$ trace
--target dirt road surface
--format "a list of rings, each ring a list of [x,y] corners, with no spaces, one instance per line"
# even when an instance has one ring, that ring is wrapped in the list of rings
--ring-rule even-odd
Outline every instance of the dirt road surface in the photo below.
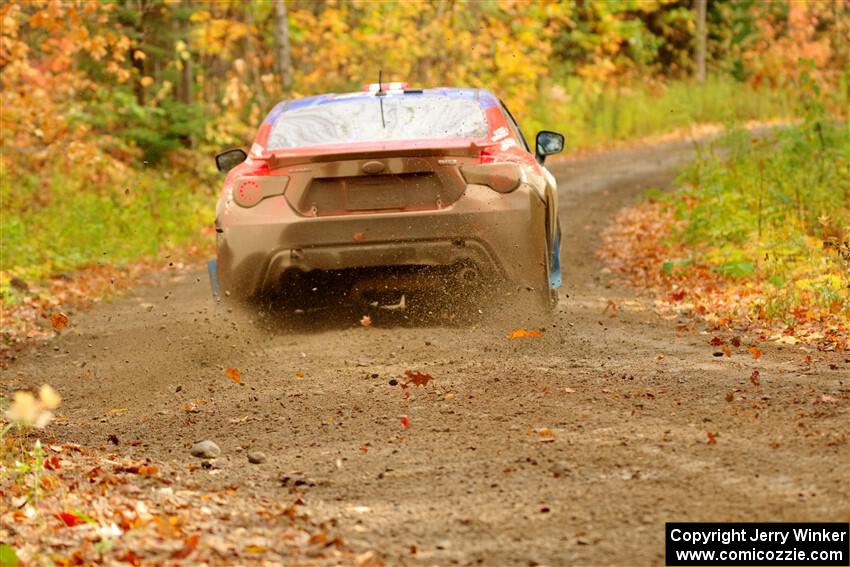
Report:
[[[654,313],[652,300],[612,284],[594,255],[602,231],[618,209],[636,201],[647,187],[669,187],[678,167],[693,156],[692,145],[679,143],[659,147],[618,151],[551,165],[560,182],[565,288],[555,317],[544,323],[482,304],[480,318],[463,324],[422,321],[399,312],[373,311],[371,327],[361,327],[362,308],[260,318],[214,309],[205,273],[175,273],[134,289],[130,296],[72,316],[72,325],[60,338],[24,355],[1,376],[4,390],[50,383],[65,396],[61,420],[50,429],[59,439],[188,467],[192,442],[211,438],[223,448],[215,470],[196,469],[180,482],[209,489],[240,483],[239,495],[256,492],[291,500],[293,490],[302,491],[310,513],[320,519],[335,518],[339,534],[356,550],[374,550],[390,564],[432,565],[663,565],[665,521],[848,521],[850,363],[846,355],[813,352],[810,366],[800,346],[763,346],[764,355],[756,362],[742,346],[729,357],[715,357],[705,330],[683,331]],[[401,388],[407,369],[434,377],[427,386]],[[507,333],[521,326],[544,329],[543,337],[510,340]],[[246,453],[258,450],[269,456],[264,464],[247,464]],[[223,375],[229,366],[240,369],[241,385]],[[609,298],[620,304],[615,316],[605,310]],[[752,370],[760,370],[760,387],[750,384]]]

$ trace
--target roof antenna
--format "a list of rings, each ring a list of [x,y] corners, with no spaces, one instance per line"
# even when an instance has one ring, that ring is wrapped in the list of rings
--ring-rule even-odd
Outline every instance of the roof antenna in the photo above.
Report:
[[[378,91],[376,92],[376,96],[380,97],[379,99],[381,112],[382,126],[385,130],[386,127],[383,104],[383,98],[386,94],[383,89],[382,76],[382,71],[383,70],[379,69]]]

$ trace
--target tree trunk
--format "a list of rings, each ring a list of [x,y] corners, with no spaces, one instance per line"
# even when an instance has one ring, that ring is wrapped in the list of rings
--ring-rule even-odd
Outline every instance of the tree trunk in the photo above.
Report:
[[[292,75],[289,32],[289,25],[287,9],[285,0],[275,0],[275,34],[277,45],[277,63],[278,71],[282,79],[282,85],[287,92],[292,88]]]
[[[192,104],[194,97],[194,80],[192,68],[192,62],[190,56],[184,59],[182,53],[179,54],[180,64],[180,79],[176,90],[177,100],[187,105]],[[190,45],[190,32],[188,24],[188,17],[182,18],[174,18],[173,23],[173,27],[175,31],[175,36]],[[192,8],[187,0],[184,0],[181,7]]]
[[[252,5],[247,5],[245,11],[245,21],[251,31],[244,39],[243,48],[247,64],[251,74],[254,86],[254,97],[264,110],[266,106],[266,99],[260,73],[261,69],[261,62],[258,54],[261,50],[256,47],[257,37],[255,27],[255,20]]]
[[[694,5],[696,12],[696,51],[695,56],[696,76],[698,83],[703,84],[706,78],[706,61],[707,39],[706,16],[707,0],[694,0]]]

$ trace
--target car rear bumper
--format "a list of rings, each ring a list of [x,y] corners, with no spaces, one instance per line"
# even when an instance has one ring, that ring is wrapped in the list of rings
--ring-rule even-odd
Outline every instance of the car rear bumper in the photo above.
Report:
[[[403,266],[474,266],[484,277],[533,288],[547,287],[546,264],[549,260],[547,252],[545,206],[534,190],[524,185],[510,194],[499,194],[484,186],[470,185],[459,199],[447,207],[435,210],[373,213],[318,217],[304,217],[293,211],[282,197],[267,199],[255,209],[243,211],[235,207],[224,221],[218,235],[218,274],[223,292],[239,297],[250,297],[275,290],[285,273],[294,270],[304,271]]]

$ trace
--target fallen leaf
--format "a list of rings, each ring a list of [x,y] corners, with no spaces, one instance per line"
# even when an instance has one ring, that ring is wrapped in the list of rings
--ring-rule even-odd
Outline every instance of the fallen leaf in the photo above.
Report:
[[[732,402],[734,399],[734,395],[732,391],[728,391],[725,396],[725,400],[728,402]]]
[[[657,360],[662,360],[665,358],[665,354],[663,353],[658,353],[656,357]]]
[[[238,369],[230,367],[225,370],[225,376],[238,384],[241,384],[241,376]]]
[[[242,550],[246,553],[256,553],[254,554],[262,553],[266,552],[267,549],[265,547],[258,545],[250,545],[246,547]]]
[[[85,523],[85,520],[77,514],[65,512],[59,512],[54,515],[68,527],[74,527]]]
[[[57,470],[61,469],[61,464],[58,455],[52,455],[44,461],[44,468],[48,470]]]
[[[543,437],[554,437],[555,435],[554,431],[547,427],[532,429],[529,430],[529,435],[537,435]]]
[[[727,346],[723,346],[722,349],[723,353],[728,357],[731,357],[732,355],[731,349]]]
[[[406,377],[407,375],[408,380],[405,385],[411,384],[411,383],[417,386],[425,386],[432,379],[431,375],[417,371],[412,371],[408,370],[404,372]]]
[[[445,394],[444,399],[446,401],[450,401],[454,399],[455,395],[455,394],[450,392],[450,393]]]
[[[751,373],[750,381],[753,385],[757,387],[760,386],[760,380],[759,378],[760,374],[759,370],[753,370],[752,375]]]
[[[741,343],[741,339],[737,336],[736,336],[732,338],[731,343],[735,348],[740,347]]]
[[[756,347],[751,347],[747,349],[750,353],[754,359],[758,360],[762,355],[762,352]]]
[[[299,371],[295,372],[295,374],[297,377],[302,378],[305,376],[305,372],[303,371]]]
[[[61,312],[55,313],[51,316],[51,326],[56,330],[61,330],[67,327],[69,323],[69,317],[65,314]]]
[[[669,294],[669,296],[670,300],[675,301],[680,301],[684,298],[686,294],[686,290],[679,290],[679,291]]]
[[[367,327],[371,326],[372,322],[371,318],[369,315],[365,315],[361,318],[360,323],[363,327]]]
[[[713,346],[718,346],[725,345],[725,340],[724,340],[717,336],[713,337],[710,343]]]
[[[720,434],[716,434],[709,431],[707,434],[708,441],[706,442],[710,445],[714,445],[717,443],[716,439],[719,435]]]
[[[108,411],[109,415],[119,415],[127,412],[129,408],[125,407],[122,407],[118,408],[113,408]]]
[[[140,559],[132,550],[128,549],[122,556],[118,557],[118,560],[124,562],[128,563],[134,567],[138,567],[141,563]]]
[[[197,547],[200,539],[200,535],[194,534],[189,536],[184,540],[184,544],[182,548],[172,553],[171,557],[174,559],[184,559],[188,557]]]
[[[404,428],[409,428],[410,426],[410,421],[408,417],[409,416],[403,415],[400,420],[401,424]]]
[[[52,475],[45,475],[40,477],[40,484],[43,489],[49,491],[60,487],[60,482],[58,478]]]
[[[544,334],[540,331],[532,330],[527,330],[524,328],[520,328],[510,332],[509,339],[515,339],[529,337],[540,337]]]
[[[2,543],[0,546],[0,565],[11,567],[16,567],[20,564],[20,560],[17,555],[15,549],[6,543]]]

